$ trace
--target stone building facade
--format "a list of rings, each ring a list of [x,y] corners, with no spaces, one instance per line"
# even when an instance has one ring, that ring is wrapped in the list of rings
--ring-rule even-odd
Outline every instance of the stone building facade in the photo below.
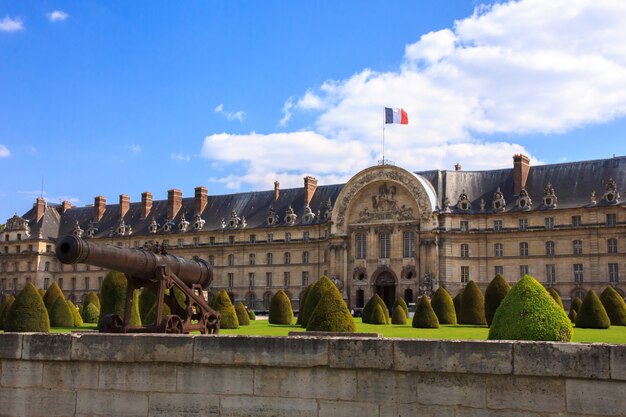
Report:
[[[27,280],[44,289],[56,280],[71,299],[78,300],[85,292],[97,290],[107,271],[86,265],[62,266],[54,256],[54,243],[57,237],[72,233],[107,244],[136,249],[152,243],[166,244],[168,252],[185,257],[199,257],[213,264],[215,275],[210,291],[227,289],[233,299],[242,301],[255,310],[267,310],[272,295],[281,288],[287,292],[297,310],[302,291],[324,273],[336,283],[351,308],[360,308],[374,292],[378,293],[389,303],[401,296],[414,303],[418,295],[445,286],[453,296],[471,279],[484,289],[495,274],[501,273],[512,283],[528,272],[548,287],[554,287],[566,301],[591,289],[598,291],[611,284],[624,296],[624,287],[620,274],[626,272],[626,205],[619,194],[626,186],[626,157],[531,167],[525,155],[514,155],[512,168],[486,171],[463,171],[458,164],[453,171],[432,170],[414,173],[393,165],[372,166],[354,175],[345,185],[318,185],[314,177],[305,177],[303,188],[281,190],[278,181],[270,191],[211,196],[205,187],[196,187],[194,197],[184,198],[180,190],[169,190],[167,200],[154,200],[149,192],[142,193],[140,202],[131,203],[128,195],[121,195],[117,204],[108,204],[104,196],[95,197],[93,206],[73,207],[67,202],[54,206],[38,198],[31,211],[8,219],[0,252],[0,290],[4,296],[19,290]]]

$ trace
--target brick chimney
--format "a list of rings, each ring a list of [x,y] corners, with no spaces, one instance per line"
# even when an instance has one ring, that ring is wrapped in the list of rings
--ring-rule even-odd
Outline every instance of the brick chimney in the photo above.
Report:
[[[40,197],[39,197],[37,198],[36,199],[36,222],[39,222],[43,216],[45,211],[46,204],[44,199]]]
[[[106,197],[104,196],[96,196],[94,200],[94,218],[97,222],[101,219],[103,215],[106,210]]]
[[[453,166],[455,167],[455,171],[461,171],[461,164],[459,163],[457,163]]]
[[[205,208],[207,204],[208,196],[208,191],[206,187],[202,186],[195,187],[194,208],[194,215],[201,215]]]
[[[61,207],[61,212],[62,214],[69,210],[71,207],[71,203],[68,201],[63,201]]]
[[[275,181],[274,184],[274,200],[277,201],[280,195],[280,187],[279,189],[280,183],[277,181]]]
[[[182,205],[182,192],[177,189],[168,190],[168,196],[167,215],[169,219],[175,218],[180,209]]]
[[[130,199],[129,195],[121,194],[119,197],[119,217],[122,218],[125,216],[129,209],[130,203]]]
[[[153,197],[151,192],[143,192],[141,195],[141,218],[143,219],[147,218],[150,213],[152,207],[152,203]]]
[[[513,156],[514,166],[514,194],[518,195],[522,189],[526,187],[526,183],[529,172],[530,167],[529,158],[526,156],[521,154],[517,154]]]
[[[305,205],[309,205],[309,204],[311,200],[312,199],[317,187],[317,181],[315,177],[309,176],[305,176],[304,179],[304,201]]]

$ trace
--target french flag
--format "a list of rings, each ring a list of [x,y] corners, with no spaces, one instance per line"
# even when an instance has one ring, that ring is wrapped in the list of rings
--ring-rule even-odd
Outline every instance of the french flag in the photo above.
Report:
[[[385,108],[385,124],[408,124],[408,118],[407,114],[405,110],[401,108]]]

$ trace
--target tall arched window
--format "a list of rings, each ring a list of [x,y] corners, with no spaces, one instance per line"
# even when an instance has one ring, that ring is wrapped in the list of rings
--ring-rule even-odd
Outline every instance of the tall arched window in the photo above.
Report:
[[[379,247],[380,251],[379,257],[383,259],[386,259],[390,257],[391,245],[390,233],[386,231],[381,231],[379,235]]]
[[[363,233],[357,233],[355,237],[356,245],[356,251],[355,255],[356,259],[365,259],[366,257],[366,243],[365,234]]]
[[[405,231],[403,234],[403,257],[407,258],[415,256],[415,235],[413,231]]]

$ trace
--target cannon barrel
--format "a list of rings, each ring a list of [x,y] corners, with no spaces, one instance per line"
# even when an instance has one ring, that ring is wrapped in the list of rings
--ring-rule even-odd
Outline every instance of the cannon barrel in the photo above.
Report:
[[[131,276],[148,280],[155,280],[155,272],[159,266],[165,266],[190,287],[194,284],[200,284],[204,290],[209,286],[213,278],[213,271],[209,263],[200,259],[186,260],[181,257],[168,254],[163,255],[142,249],[126,249],[107,244],[101,244],[86,240],[74,235],[67,235],[57,240],[56,251],[58,259],[65,264],[83,263],[121,272]]]

